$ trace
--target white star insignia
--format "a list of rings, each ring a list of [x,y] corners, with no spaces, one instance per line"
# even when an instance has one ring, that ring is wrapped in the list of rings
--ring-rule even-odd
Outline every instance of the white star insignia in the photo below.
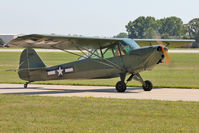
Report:
[[[59,76],[63,76],[63,68],[62,70],[60,66],[58,70],[57,69],[58,75]]]

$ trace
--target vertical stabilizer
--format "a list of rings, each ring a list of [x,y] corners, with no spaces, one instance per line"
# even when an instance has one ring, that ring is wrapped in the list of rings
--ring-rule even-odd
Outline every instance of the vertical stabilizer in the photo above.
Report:
[[[34,49],[30,48],[26,48],[26,50],[25,48],[21,54],[20,58],[19,69],[27,69],[46,67],[46,66],[38,55]]]
[[[43,68],[46,67],[46,66],[38,55],[34,49],[30,48],[25,48],[27,49],[24,49],[22,53],[21,52],[19,67],[19,73],[18,71],[19,76],[21,79],[31,81],[33,76],[32,76],[31,72],[37,70],[38,68],[38,70]],[[39,76],[38,74],[38,79],[40,79]],[[35,72],[34,76],[36,74]]]

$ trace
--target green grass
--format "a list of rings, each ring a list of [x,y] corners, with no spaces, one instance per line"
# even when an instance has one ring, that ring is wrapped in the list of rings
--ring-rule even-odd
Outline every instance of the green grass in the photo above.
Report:
[[[163,64],[158,65],[151,71],[146,71],[141,73],[141,74],[145,80],[147,79],[152,81],[155,87],[166,87],[189,88],[199,88],[199,55],[198,53],[192,54],[184,53],[171,53],[170,56],[173,62],[169,65]],[[7,72],[4,70],[10,69],[14,69],[18,67],[20,52],[0,52],[0,83],[24,83],[25,81],[20,80],[18,77],[17,73],[13,72]],[[36,82],[34,83],[41,84],[61,84],[84,85],[101,85],[114,86],[117,81],[119,81],[119,78],[114,78],[113,79],[109,79],[87,80],[64,80],[54,81]],[[74,56],[66,53],[62,53],[58,52],[60,53],[39,53],[45,64],[49,66],[60,64],[76,60],[78,56]],[[138,82],[132,81],[128,83],[128,86],[140,86],[142,85]]]
[[[199,50],[199,48],[169,48],[169,50]]]
[[[172,133],[179,133],[190,132],[195,133],[199,132],[199,102],[183,102],[179,101],[175,102],[151,100],[126,100],[114,99],[92,98],[64,97],[48,97],[36,96],[14,95],[0,95],[0,133],[6,133],[17,132],[22,133],[33,132],[37,133],[41,132],[43,133],[47,132],[58,133],[64,132],[73,133],[99,133],[97,132],[106,133],[104,132],[111,133],[133,132],[150,133],[148,132],[159,133],[165,132]]]

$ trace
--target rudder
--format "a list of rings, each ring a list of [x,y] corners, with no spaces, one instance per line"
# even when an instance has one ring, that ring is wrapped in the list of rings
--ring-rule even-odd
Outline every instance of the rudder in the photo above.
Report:
[[[20,78],[26,80],[31,81],[31,76],[30,74],[31,70],[35,70],[46,67],[46,66],[38,55],[34,49],[30,48],[25,48],[27,49],[24,49],[22,53],[21,53],[19,65],[19,71],[18,73]]]
[[[30,69],[37,68],[46,67],[46,66],[38,55],[34,49],[30,48],[26,48],[26,50],[25,48],[21,54],[20,58],[19,69]]]

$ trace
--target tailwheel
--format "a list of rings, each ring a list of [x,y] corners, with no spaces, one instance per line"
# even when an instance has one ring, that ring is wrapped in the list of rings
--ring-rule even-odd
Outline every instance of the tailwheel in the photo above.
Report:
[[[24,84],[24,88],[27,88],[28,84],[34,81],[29,81]]]
[[[28,83],[27,85],[25,82],[24,87],[25,88],[27,88]]]
[[[153,87],[153,85],[151,81],[147,80],[143,82],[146,84],[142,86],[145,92],[146,91],[151,91]]]
[[[120,81],[118,83],[117,81],[116,88],[117,92],[125,92],[126,88],[126,84],[124,82]]]

